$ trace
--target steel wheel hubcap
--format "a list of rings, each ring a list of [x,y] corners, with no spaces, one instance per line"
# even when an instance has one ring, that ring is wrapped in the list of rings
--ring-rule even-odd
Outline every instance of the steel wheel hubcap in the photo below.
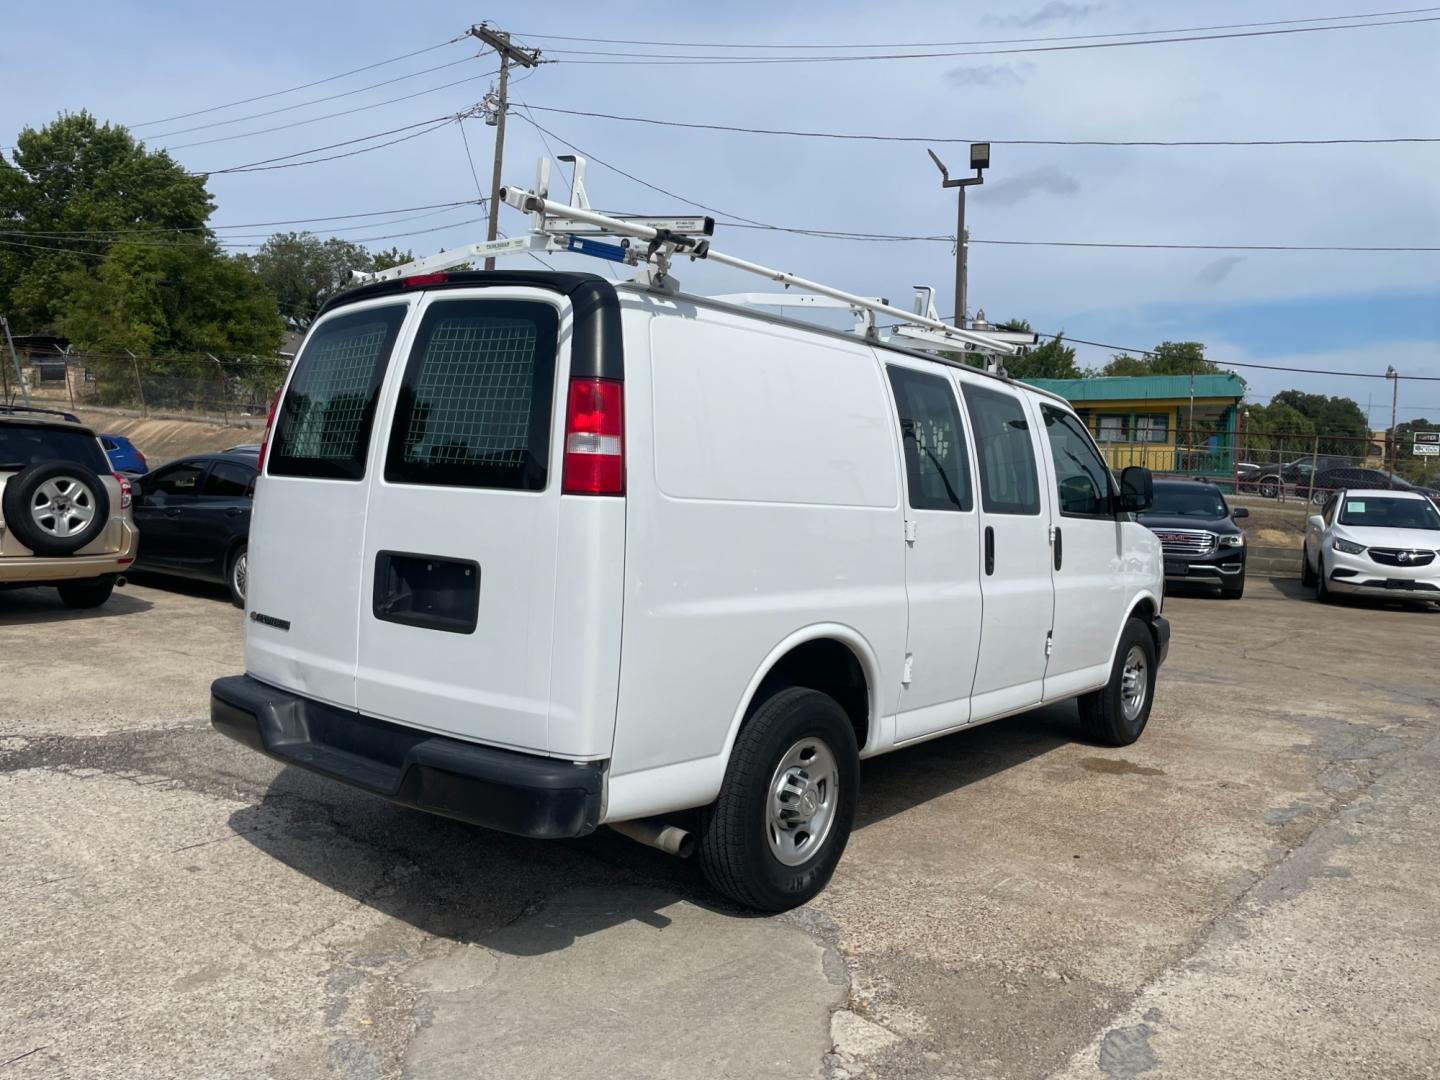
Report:
[[[1145,704],[1148,693],[1148,661],[1143,649],[1137,645],[1131,647],[1127,654],[1122,672],[1122,707],[1126,719],[1132,721],[1138,718]]]
[[[838,766],[834,755],[823,740],[813,737],[797,741],[781,758],[768,789],[766,831],[771,851],[782,864],[789,866],[800,865],[812,857],[824,843],[833,824],[839,796]]]
[[[60,476],[43,482],[35,491],[30,508],[32,519],[38,528],[48,535],[62,539],[72,537],[85,530],[96,517],[95,497],[90,488],[73,477]]]

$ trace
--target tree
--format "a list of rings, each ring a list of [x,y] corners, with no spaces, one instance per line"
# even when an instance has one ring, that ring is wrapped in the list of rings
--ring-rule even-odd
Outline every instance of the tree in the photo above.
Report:
[[[1369,424],[1365,413],[1358,404],[1348,397],[1313,394],[1291,389],[1280,392],[1272,397],[1272,405],[1282,404],[1292,408],[1310,420],[1321,438],[1319,453],[1364,459],[1369,445]]]
[[[282,317],[293,330],[306,329],[324,302],[331,296],[354,285],[354,272],[372,272],[413,260],[413,254],[393,247],[374,255],[361,245],[334,237],[323,239],[310,232],[276,234],[267,239],[249,263],[259,277],[275,294]]]
[[[1313,422],[1291,406],[1279,401],[1272,401],[1272,405],[1244,404],[1241,421],[1240,448],[1242,456],[1269,463],[1276,463],[1285,456],[1310,453],[1314,445],[1315,426]]]
[[[10,161],[0,154],[0,227],[9,231],[9,243],[0,247],[0,305],[18,324],[34,328],[54,325],[64,309],[68,295],[63,283],[94,272],[117,232],[131,238],[205,240],[210,235],[205,223],[214,207],[203,177],[190,175],[164,151],[150,152],[121,126],[100,123],[86,112],[60,117],[40,130],[26,127],[18,137]]]
[[[1064,345],[1062,333],[1020,354],[1006,358],[1004,362],[1007,372],[1018,380],[1080,378],[1087,374],[1076,365],[1076,350],[1072,347]],[[1026,320],[1011,320],[1000,325],[1002,329],[1027,332],[1032,329]]]
[[[1151,355],[1137,357],[1126,353],[1116,354],[1100,373],[1106,376],[1135,376],[1209,374],[1221,373],[1222,368],[1204,358],[1205,346],[1198,342],[1170,342],[1166,341],[1156,346]]]
[[[1414,440],[1413,436],[1416,431],[1440,431],[1440,422],[1433,422],[1423,418],[1399,423],[1393,431],[1395,470],[1410,481],[1423,483],[1427,486],[1434,486],[1437,481],[1437,473],[1440,469],[1440,458],[1432,456],[1418,456],[1413,453]],[[1387,452],[1387,468],[1389,458]]]
[[[60,282],[66,301],[58,326],[82,350],[125,350],[153,356],[202,353],[274,356],[284,327],[276,312],[274,297],[241,258],[224,255],[213,242],[178,241],[168,244],[113,244],[96,271],[73,269]]]

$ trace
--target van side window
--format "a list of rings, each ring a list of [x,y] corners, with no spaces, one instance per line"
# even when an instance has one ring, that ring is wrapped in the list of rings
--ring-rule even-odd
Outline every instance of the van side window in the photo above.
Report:
[[[276,419],[268,471],[273,475],[349,480],[363,479],[377,399],[396,335],[408,309],[403,305],[394,305],[341,316],[324,322],[309,337],[296,361],[296,368]]]
[[[390,482],[541,491],[547,482],[559,315],[552,305],[531,301],[468,299],[433,302],[424,315],[404,374],[387,453],[385,477]]]
[[[1020,400],[1012,394],[967,384],[963,393],[974,432],[978,459],[983,509],[989,513],[1037,515],[1041,512],[1036,464],[1029,426]]]
[[[1061,515],[1103,517],[1112,517],[1111,474],[1076,418],[1061,409],[1042,404],[1041,409],[1054,462]]]
[[[973,507],[969,465],[963,430],[954,391],[948,379],[890,366],[887,371],[894,392],[902,436],[910,506],[916,509],[970,511]]]

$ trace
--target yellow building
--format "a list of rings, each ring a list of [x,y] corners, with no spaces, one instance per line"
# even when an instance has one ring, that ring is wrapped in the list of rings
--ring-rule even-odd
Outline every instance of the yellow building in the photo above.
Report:
[[[1071,402],[1116,471],[1130,465],[1143,465],[1158,473],[1226,478],[1234,475],[1238,417],[1246,386],[1237,374],[1099,377],[1082,379],[1030,379],[1034,386],[1057,393]]]

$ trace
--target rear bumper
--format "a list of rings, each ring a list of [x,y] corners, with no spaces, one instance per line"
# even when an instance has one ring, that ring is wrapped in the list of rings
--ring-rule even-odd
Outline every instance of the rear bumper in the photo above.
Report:
[[[577,837],[594,831],[600,820],[604,795],[604,770],[602,764],[579,764],[478,745],[382,721],[284,691],[244,675],[222,678],[212,684],[211,719],[216,731],[280,761],[335,779],[397,803],[515,835],[539,838]]]
[[[53,585],[68,581],[90,579],[129,572],[135,560],[138,546],[138,532],[125,520],[120,527],[118,549],[101,554],[58,556],[35,556],[22,547],[17,557],[0,557],[0,585],[31,586]]]

